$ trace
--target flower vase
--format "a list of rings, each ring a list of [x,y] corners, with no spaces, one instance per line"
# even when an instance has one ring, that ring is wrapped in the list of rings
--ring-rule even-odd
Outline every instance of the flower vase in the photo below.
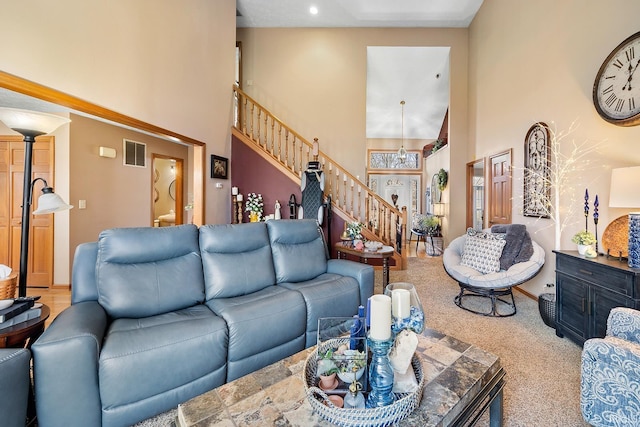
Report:
[[[259,217],[257,212],[250,212],[249,219],[250,217],[250,222],[259,222]]]
[[[592,246],[590,245],[584,245],[578,244],[577,246],[579,255],[584,256],[588,248]]]
[[[400,282],[396,283],[390,283],[386,288],[384,294],[392,298],[392,321],[391,328],[394,336],[404,329],[409,329],[418,334],[422,333],[424,329],[424,311],[414,285],[409,283]]]

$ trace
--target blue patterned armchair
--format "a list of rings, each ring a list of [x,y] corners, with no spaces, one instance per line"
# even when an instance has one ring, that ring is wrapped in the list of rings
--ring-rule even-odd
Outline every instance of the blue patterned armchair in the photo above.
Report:
[[[581,386],[581,408],[584,420],[596,427],[611,426],[621,427],[626,426],[640,426],[640,311],[619,307],[611,310],[607,323],[607,333],[605,339],[595,338],[587,340],[584,344],[582,355]]]

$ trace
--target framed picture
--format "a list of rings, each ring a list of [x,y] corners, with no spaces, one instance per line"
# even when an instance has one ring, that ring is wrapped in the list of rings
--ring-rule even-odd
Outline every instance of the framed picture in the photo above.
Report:
[[[228,159],[226,158],[214,155],[211,155],[211,178],[228,179]]]

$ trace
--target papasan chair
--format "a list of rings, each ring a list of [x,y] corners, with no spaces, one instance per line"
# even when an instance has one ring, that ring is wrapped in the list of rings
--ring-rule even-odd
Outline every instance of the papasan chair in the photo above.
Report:
[[[455,238],[444,251],[443,262],[445,270],[460,285],[460,293],[453,299],[457,306],[473,313],[496,317],[506,317],[516,314],[516,306],[511,287],[524,283],[534,277],[544,265],[545,257],[544,249],[530,238],[525,226],[521,224],[511,224],[509,225],[494,225],[490,230],[480,231],[469,229],[466,234]],[[482,304],[478,299],[489,298],[490,306],[486,309],[487,304]]]

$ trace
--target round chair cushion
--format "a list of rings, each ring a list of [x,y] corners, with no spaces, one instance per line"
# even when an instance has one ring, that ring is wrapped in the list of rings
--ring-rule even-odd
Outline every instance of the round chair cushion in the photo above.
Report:
[[[467,235],[465,234],[454,239],[445,250],[443,256],[443,262],[446,272],[453,278],[460,283],[482,288],[494,288],[494,289],[511,287],[525,282],[537,274],[544,264],[545,260],[545,253],[543,248],[534,241],[532,243],[534,251],[532,256],[528,261],[515,264],[506,270],[484,274],[474,269],[461,264],[465,242]]]

